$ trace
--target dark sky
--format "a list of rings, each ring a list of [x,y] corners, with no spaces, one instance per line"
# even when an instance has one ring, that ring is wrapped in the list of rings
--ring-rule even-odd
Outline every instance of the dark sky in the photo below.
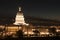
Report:
[[[32,16],[40,18],[52,19],[56,20],[60,20],[60,2],[57,0],[22,0],[18,1],[14,0],[15,1],[12,0],[8,1],[10,0],[6,1],[8,0],[3,0],[1,1],[0,2],[0,16],[5,16],[10,17],[15,16],[17,11],[18,11],[17,7],[21,5],[23,7],[23,11],[25,16],[28,15],[28,16]]]
[[[17,1],[15,0],[1,0],[0,3],[0,16],[10,17],[15,16],[16,13],[18,9],[16,8],[18,8],[17,3]]]
[[[36,16],[34,17],[38,17],[41,18],[39,17],[49,19],[60,20],[59,17],[60,19],[60,2],[57,0],[27,0],[29,1],[25,1],[24,4],[24,13],[28,14],[26,15]]]

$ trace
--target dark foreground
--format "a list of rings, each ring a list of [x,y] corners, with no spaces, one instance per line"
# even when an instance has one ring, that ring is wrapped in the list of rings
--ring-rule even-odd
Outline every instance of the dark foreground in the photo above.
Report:
[[[0,40],[60,40],[60,37],[21,37],[19,38],[3,38],[1,39],[0,37]]]

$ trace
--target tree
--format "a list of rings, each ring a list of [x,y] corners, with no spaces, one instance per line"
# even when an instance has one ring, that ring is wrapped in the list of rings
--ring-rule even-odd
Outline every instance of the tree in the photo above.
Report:
[[[33,32],[35,33],[35,36],[38,36],[39,32],[38,30],[34,30]]]
[[[22,30],[18,30],[16,33],[17,36],[19,37],[23,37],[23,33]]]
[[[52,27],[53,28],[49,28],[49,32],[55,34],[56,34],[56,28]]]

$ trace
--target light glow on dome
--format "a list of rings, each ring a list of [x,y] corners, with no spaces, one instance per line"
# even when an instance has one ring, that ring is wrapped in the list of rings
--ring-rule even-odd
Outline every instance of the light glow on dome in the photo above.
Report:
[[[30,24],[25,23],[24,16],[22,12],[21,11],[21,7],[19,7],[19,11],[16,16],[15,21],[16,22],[12,24],[19,25],[27,25],[28,26]]]

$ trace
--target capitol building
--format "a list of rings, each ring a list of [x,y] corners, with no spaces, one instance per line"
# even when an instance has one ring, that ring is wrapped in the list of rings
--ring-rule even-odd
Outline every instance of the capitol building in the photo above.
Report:
[[[56,35],[54,34],[51,32],[52,33],[49,32],[49,28],[53,28],[53,27],[57,29],[54,31],[59,32],[60,32],[60,28],[59,30],[60,26],[59,27],[60,23],[60,22],[56,21],[48,20],[43,19],[39,19],[27,16],[25,20],[25,18],[23,14],[22,9],[23,8],[19,7],[18,6],[19,10],[17,13],[15,18],[15,22],[13,24],[9,25],[0,25],[0,36],[5,37],[3,36],[9,35],[7,36],[12,35],[14,36],[12,37],[16,37],[16,35],[15,35],[17,31],[22,30],[24,37],[38,37],[36,36],[41,37],[45,37],[49,35],[50,34],[52,34],[50,36]],[[26,19],[27,19],[27,20],[26,21]]]

